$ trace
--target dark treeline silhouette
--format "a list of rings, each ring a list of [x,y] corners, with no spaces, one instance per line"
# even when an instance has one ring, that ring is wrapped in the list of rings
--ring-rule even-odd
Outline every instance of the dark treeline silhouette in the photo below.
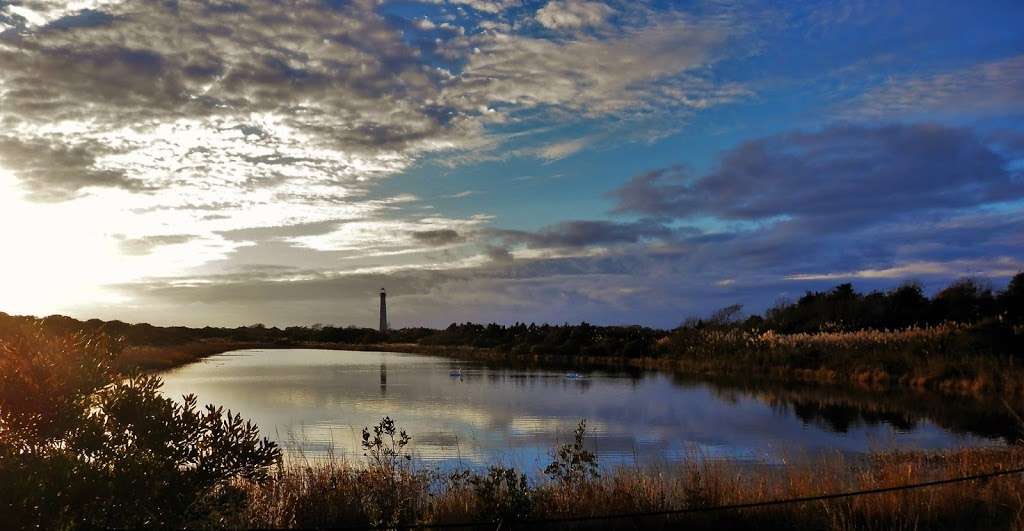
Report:
[[[671,331],[638,326],[596,326],[588,323],[555,325],[518,323],[511,325],[464,323],[454,323],[444,329],[410,328],[391,330],[385,333],[369,328],[318,325],[281,328],[257,324],[232,328],[218,327],[166,327],[94,319],[83,321],[58,315],[41,318],[41,327],[54,334],[101,333],[125,339],[128,345],[171,346],[214,339],[282,346],[313,343],[352,345],[366,345],[386,343],[485,348],[521,355],[646,357],[671,353],[657,347],[658,341],[668,335],[703,330],[771,331],[782,334],[900,329],[929,326],[952,322],[971,325],[996,343],[1013,342],[1024,319],[1024,273],[1017,273],[1003,290],[998,291],[974,279],[958,280],[929,298],[918,284],[906,284],[887,291],[857,292],[851,284],[841,284],[828,291],[809,291],[795,302],[781,302],[761,315],[742,317],[742,307],[738,305],[723,308],[704,318],[690,318]],[[0,336],[34,318],[0,313]]]
[[[876,291],[866,294],[857,293],[851,284],[842,284],[826,292],[808,292],[795,303],[781,303],[767,312],[763,319],[756,317],[749,319],[751,325],[774,330],[784,333],[832,330],[897,329],[912,326],[934,325],[944,322],[973,323],[992,318],[1014,319],[1019,320],[1024,312],[1024,273],[1019,273],[1011,279],[1006,289],[997,293],[988,285],[972,279],[962,279],[953,283],[929,299],[918,284],[906,284],[886,292]]]

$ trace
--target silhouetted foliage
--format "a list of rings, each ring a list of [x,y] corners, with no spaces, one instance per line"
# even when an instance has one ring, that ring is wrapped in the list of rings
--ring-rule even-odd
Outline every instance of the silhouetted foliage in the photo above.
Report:
[[[410,443],[411,439],[404,430],[398,431],[394,421],[389,417],[384,417],[376,426],[372,427],[372,435],[369,428],[363,427],[361,444],[365,456],[369,459],[373,468],[384,474],[393,475],[400,467],[402,460],[411,460],[411,455],[404,453],[404,449]]]
[[[496,522],[522,520],[528,518],[532,511],[534,506],[533,494],[528,484],[526,476],[514,469],[497,466],[491,466],[486,475],[470,475],[469,482],[473,488],[475,498],[478,505],[477,509],[479,513]]]
[[[597,457],[594,453],[586,449],[584,445],[584,440],[586,432],[586,421],[581,419],[574,433],[574,442],[560,446],[555,452],[553,461],[543,471],[552,479],[560,483],[568,485],[576,485],[599,478]]]
[[[188,527],[223,524],[223,519],[236,512],[244,498],[243,491],[231,484],[233,480],[263,481],[268,478],[268,469],[281,455],[275,444],[259,437],[257,427],[213,405],[200,410],[193,395],[178,403],[159,395],[160,379],[152,375],[122,375],[111,369],[121,343],[101,334],[50,334],[46,322],[24,324],[17,330],[6,330],[0,342],[0,509],[5,527],[50,529],[82,527]]]

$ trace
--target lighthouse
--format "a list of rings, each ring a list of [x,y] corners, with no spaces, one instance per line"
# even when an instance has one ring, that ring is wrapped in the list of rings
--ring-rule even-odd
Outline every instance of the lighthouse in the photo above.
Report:
[[[381,287],[380,294],[380,314],[379,329],[381,333],[387,332],[388,323],[387,318],[386,295],[385,289]]]

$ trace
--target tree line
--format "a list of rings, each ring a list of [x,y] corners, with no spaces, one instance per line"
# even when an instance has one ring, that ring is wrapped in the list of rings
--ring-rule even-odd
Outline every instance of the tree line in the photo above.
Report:
[[[704,317],[687,319],[672,331],[640,326],[598,326],[587,323],[554,325],[530,323],[500,324],[454,323],[443,329],[415,327],[390,330],[384,333],[371,328],[325,325],[270,327],[260,324],[236,327],[167,327],[92,319],[84,321],[61,315],[48,316],[40,320],[41,326],[52,334],[99,333],[122,338],[130,345],[172,346],[197,341],[216,339],[280,345],[311,343],[349,344],[410,343],[426,345],[492,348],[516,354],[528,354],[641,357],[651,355],[655,342],[674,330],[722,328],[766,331],[770,330],[781,334],[890,329],[935,325],[947,322],[970,324],[987,323],[1004,328],[1024,325],[1024,273],[1017,273],[1001,291],[974,279],[960,279],[928,298],[919,284],[908,283],[887,291],[857,292],[852,284],[844,283],[825,291],[808,291],[796,301],[782,301],[762,314],[744,316],[740,305],[723,308]],[[36,318],[24,316],[13,316],[0,312],[0,337]]]

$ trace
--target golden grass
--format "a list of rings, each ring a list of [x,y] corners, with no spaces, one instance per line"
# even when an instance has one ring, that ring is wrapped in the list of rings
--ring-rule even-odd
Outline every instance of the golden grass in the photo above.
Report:
[[[237,349],[254,348],[260,347],[260,343],[252,343],[214,339],[216,340],[195,341],[177,345],[160,346],[142,345],[126,346],[118,356],[116,362],[119,369],[164,370],[196,361],[217,354]]]
[[[528,487],[529,519],[665,510],[771,500],[885,487],[1024,466],[1024,450],[1016,447],[935,452],[889,452],[858,459],[834,456],[779,466],[746,466],[722,461],[692,460],[658,469],[620,469],[598,479],[577,484],[541,482]],[[503,500],[487,496],[470,482],[431,472],[402,471],[390,480],[346,462],[330,461],[314,464],[290,464],[279,469],[270,484],[245,486],[250,505],[238,526],[278,528],[364,525],[384,521],[392,525],[439,524],[496,519]],[[1003,478],[850,498],[773,507],[669,517],[645,517],[579,524],[557,524],[558,528],[645,528],[732,529],[736,528],[861,530],[888,529],[1023,529],[1024,477],[1010,476]],[[394,507],[393,515],[382,514],[381,507]],[[499,490],[499,498],[516,494]]]

